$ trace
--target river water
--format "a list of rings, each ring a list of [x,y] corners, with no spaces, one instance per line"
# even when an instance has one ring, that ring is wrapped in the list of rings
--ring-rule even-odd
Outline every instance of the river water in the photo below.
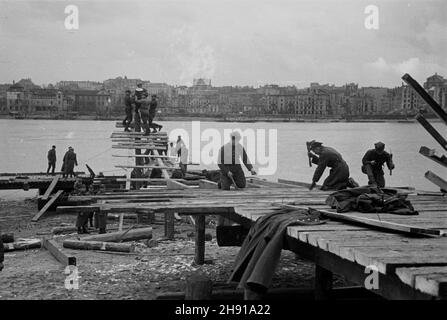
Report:
[[[378,141],[383,141],[386,145],[386,149],[392,151],[396,168],[390,177],[387,171],[386,178],[387,184],[393,186],[412,186],[418,189],[437,191],[437,187],[423,177],[427,169],[443,177],[447,177],[447,170],[417,153],[421,145],[442,150],[433,138],[417,123],[346,123],[342,122],[326,123],[274,123],[184,122],[165,121],[161,123],[174,140],[179,132],[190,149],[190,156],[197,155],[195,144],[201,139],[200,150],[216,148],[229,137],[225,130],[242,129],[246,133],[254,133],[255,140],[250,140],[250,146],[257,145],[256,153],[265,146],[261,138],[265,136],[266,152],[263,157],[251,157],[262,177],[274,180],[281,178],[310,182],[315,166],[309,169],[305,142],[314,139],[321,141],[328,146],[332,146],[340,152],[350,167],[351,175],[361,184],[366,184],[367,180],[360,170],[362,155]],[[132,158],[113,158],[112,154],[128,155],[132,151],[112,149],[111,133],[116,130],[114,121],[9,120],[0,118],[0,172],[45,172],[47,164],[46,155],[52,144],[57,146],[57,170],[60,170],[62,157],[69,146],[73,146],[78,157],[79,166],[75,170],[86,171],[86,163],[97,172],[101,171],[107,174],[124,174],[125,170],[114,168],[119,164],[132,164]],[[36,195],[31,191],[0,191],[0,196],[5,199]],[[191,169],[216,169],[217,167],[204,157],[194,157],[193,162],[202,162],[201,166],[190,166]],[[434,125],[442,135],[447,136],[447,127],[438,121]]]

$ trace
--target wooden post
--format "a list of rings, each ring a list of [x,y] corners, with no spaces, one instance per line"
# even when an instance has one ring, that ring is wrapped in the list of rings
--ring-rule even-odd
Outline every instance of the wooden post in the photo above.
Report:
[[[200,265],[204,264],[205,256],[205,215],[197,215],[195,218],[195,256],[194,260],[195,264]]]
[[[333,281],[333,273],[330,271],[316,264],[315,269],[315,299],[318,300],[327,300],[330,298],[332,289]]]
[[[212,281],[204,273],[200,272],[193,272],[190,276],[186,278],[185,296],[185,300],[210,300],[212,292]]]
[[[169,239],[174,239],[174,213],[170,212],[166,212],[165,215],[165,237]]]

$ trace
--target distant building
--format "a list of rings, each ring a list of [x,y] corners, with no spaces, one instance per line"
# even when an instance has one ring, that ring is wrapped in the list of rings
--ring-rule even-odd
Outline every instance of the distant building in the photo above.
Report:
[[[447,111],[447,79],[445,79],[441,76],[436,73],[435,75],[428,77],[426,81],[423,86],[437,103],[445,110]]]
[[[103,83],[99,82],[91,81],[60,81],[55,85],[57,89],[66,90],[101,90],[103,87]]]

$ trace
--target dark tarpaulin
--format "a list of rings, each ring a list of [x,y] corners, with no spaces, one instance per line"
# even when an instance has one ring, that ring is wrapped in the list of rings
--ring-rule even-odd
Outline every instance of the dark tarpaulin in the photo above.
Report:
[[[310,217],[306,214],[298,211],[280,210],[279,211],[262,217],[253,225],[243,243],[236,259],[233,271],[228,282],[239,282],[238,288],[247,288],[261,292],[267,290],[270,285],[273,276],[280,259],[281,252],[283,248],[286,234],[286,230],[288,226],[308,224],[322,224],[317,214]]]

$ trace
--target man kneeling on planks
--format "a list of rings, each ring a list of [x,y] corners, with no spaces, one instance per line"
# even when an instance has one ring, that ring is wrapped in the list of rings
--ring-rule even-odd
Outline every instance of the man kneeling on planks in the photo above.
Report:
[[[358,185],[350,176],[348,164],[343,159],[340,153],[331,147],[323,146],[322,143],[314,140],[307,143],[309,151],[308,150],[308,155],[312,162],[317,165],[312,181],[312,183],[309,189],[312,190],[321,177],[326,168],[329,167],[330,171],[329,176],[324,181],[321,190],[336,190],[345,189],[348,187],[358,187]]]
[[[220,169],[220,181],[221,189],[226,190],[230,190],[231,184],[234,184],[236,189],[241,188],[245,188],[246,184],[245,176],[239,160],[242,158],[242,161],[246,167],[251,173],[252,175],[256,175],[256,173],[248,158],[244,147],[240,144],[241,136],[239,132],[235,131],[230,134],[231,141],[220,148],[218,159],[218,165]]]

